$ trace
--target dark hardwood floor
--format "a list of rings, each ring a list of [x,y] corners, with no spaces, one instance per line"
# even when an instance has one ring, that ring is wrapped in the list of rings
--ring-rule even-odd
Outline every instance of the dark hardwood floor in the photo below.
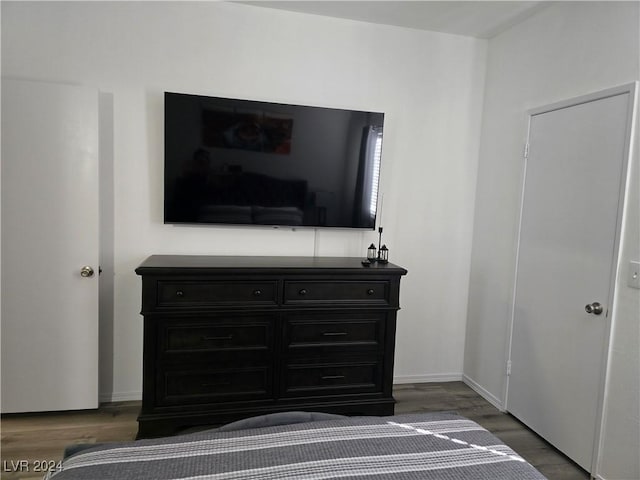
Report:
[[[476,422],[494,434],[535,467],[550,480],[582,480],[589,479],[590,475],[512,416],[501,412],[464,383],[460,382],[449,382],[445,383],[435,383],[396,385],[393,389],[396,402],[395,414],[418,412],[443,411],[454,411]]]
[[[35,471],[38,463],[61,460],[64,447],[70,444],[133,440],[137,431],[137,417],[140,406],[139,401],[104,405],[100,409],[93,411],[33,414],[4,415],[1,421],[1,466],[0,479],[5,480],[33,480],[42,478],[44,473]],[[475,421],[492,432],[537,468],[551,480],[582,480],[590,478],[588,474],[511,416],[500,412],[470,388],[461,382],[396,385],[395,389],[396,414],[427,411],[455,411]]]

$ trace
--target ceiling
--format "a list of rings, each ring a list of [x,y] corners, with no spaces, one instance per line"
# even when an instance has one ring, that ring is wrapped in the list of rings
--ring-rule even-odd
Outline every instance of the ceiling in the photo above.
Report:
[[[397,0],[375,1],[363,0],[331,1],[308,0],[266,1],[245,1],[237,2],[256,6],[360,21],[434,31],[480,38],[490,38],[502,32],[543,8],[550,2],[536,1],[431,1],[415,0],[411,1]]]

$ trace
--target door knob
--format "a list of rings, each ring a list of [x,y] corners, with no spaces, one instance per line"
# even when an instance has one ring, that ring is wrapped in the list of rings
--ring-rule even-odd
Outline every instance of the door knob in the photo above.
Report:
[[[595,302],[591,304],[587,304],[585,307],[585,311],[589,314],[600,315],[603,311],[603,307],[599,302]]]
[[[83,266],[80,271],[80,275],[85,278],[91,277],[94,275],[94,271],[92,267],[90,266]]]

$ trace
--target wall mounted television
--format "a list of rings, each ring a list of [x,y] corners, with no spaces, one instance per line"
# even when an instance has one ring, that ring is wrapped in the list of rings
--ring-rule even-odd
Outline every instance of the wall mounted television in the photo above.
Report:
[[[375,227],[384,117],[384,113],[275,103],[165,92],[165,157],[164,222],[170,224],[214,224],[352,228],[371,229]]]

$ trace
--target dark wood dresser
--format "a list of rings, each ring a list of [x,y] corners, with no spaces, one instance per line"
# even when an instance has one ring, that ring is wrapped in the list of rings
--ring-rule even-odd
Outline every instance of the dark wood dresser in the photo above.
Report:
[[[316,411],[353,415],[391,415],[394,411],[392,388],[396,322],[399,299],[400,278],[408,271],[391,263],[362,266],[361,258],[189,256],[154,255],[146,259],[135,271],[142,276],[142,314],[144,318],[143,398],[139,422],[138,438],[168,435],[188,427],[220,424],[261,414],[285,411]]]

